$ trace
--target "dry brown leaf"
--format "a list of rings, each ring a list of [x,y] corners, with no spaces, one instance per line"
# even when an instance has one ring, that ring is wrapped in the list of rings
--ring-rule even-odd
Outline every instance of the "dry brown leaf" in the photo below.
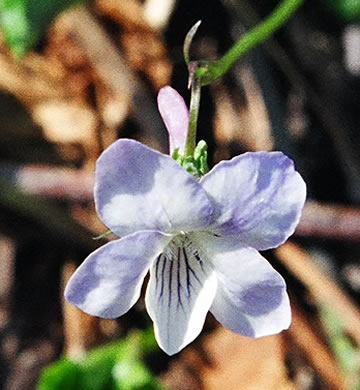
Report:
[[[106,0],[98,0],[97,5],[101,13],[114,20],[123,27],[123,31],[120,36],[121,44],[124,49],[126,58],[134,70],[143,73],[150,79],[156,90],[170,83],[172,71],[172,65],[167,57],[167,53],[162,36],[149,24],[144,16],[145,9],[139,2],[131,0],[120,1]]]
[[[71,74],[56,56],[42,56],[35,54],[29,54],[23,61],[15,61],[6,50],[0,50],[0,88],[13,94],[29,108],[35,122],[43,129],[45,137],[51,142],[58,143],[71,143],[78,142],[89,145],[93,142],[95,131],[98,125],[98,120],[92,108],[88,106],[83,91],[88,87],[88,80],[81,75]]]
[[[129,115],[129,106],[127,98],[119,94],[115,94],[112,90],[105,86],[101,79],[95,75],[94,81],[96,88],[96,97],[97,99],[96,104],[102,119],[103,123],[106,128],[111,129],[111,138],[104,145],[109,145],[117,139],[117,134],[116,129],[122,126]],[[103,134],[104,136],[108,134]]]
[[[211,364],[210,367],[205,367],[201,374],[204,385],[204,390],[235,390],[239,389],[244,390],[295,390],[287,376],[285,364],[285,355],[283,345],[283,340],[281,335],[271,336],[255,340],[237,335],[223,328],[220,328],[211,335],[207,337],[203,344],[204,351]]]
[[[126,57],[131,65],[136,71],[144,73],[150,80],[157,90],[171,82],[172,65],[168,59],[167,59],[165,47],[161,37],[156,34],[145,31],[137,31],[135,32],[128,32],[121,35],[121,43],[124,48]]]
[[[150,27],[146,21],[143,16],[143,8],[139,1],[135,0],[96,0],[96,5],[99,11],[103,14],[107,16],[116,21],[123,26],[128,30],[134,30],[141,29],[150,30]]]
[[[48,100],[48,101],[34,105],[32,108],[34,121],[43,128],[45,137],[49,140],[56,143],[73,143],[77,142],[84,143],[90,143],[93,139],[95,131],[98,125],[97,118],[93,111],[88,107],[80,105],[75,102],[59,101]]]
[[[69,91],[64,88],[64,73],[60,66],[57,71],[54,71],[55,65],[51,66],[47,64],[45,59],[41,59],[40,56],[30,55],[22,61],[17,61],[5,50],[0,48],[0,88],[5,91],[14,94],[20,101],[29,106],[40,101],[44,101],[45,99],[64,98],[70,98]]]

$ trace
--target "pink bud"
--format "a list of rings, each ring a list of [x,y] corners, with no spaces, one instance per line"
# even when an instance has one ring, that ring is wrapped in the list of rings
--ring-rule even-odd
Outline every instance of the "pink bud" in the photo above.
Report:
[[[183,155],[185,151],[185,146],[188,132],[189,112],[187,107],[182,97],[176,90],[169,86],[165,86],[159,91],[157,100],[158,102],[158,108],[169,134],[170,156],[174,151],[175,149],[179,148],[179,152]]]

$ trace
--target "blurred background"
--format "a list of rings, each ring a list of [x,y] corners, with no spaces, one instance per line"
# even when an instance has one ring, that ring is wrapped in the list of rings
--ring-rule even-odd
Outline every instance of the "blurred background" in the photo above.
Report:
[[[286,279],[293,308],[293,324],[289,330],[279,335],[253,340],[238,336],[224,329],[209,315],[202,335],[181,353],[170,358],[160,351],[154,342],[143,299],[125,316],[113,321],[88,317],[63,301],[63,288],[70,275],[87,255],[107,240],[93,241],[106,230],[94,211],[92,191],[95,161],[101,152],[119,137],[133,138],[166,153],[168,148],[166,131],[157,111],[156,94],[161,87],[172,84],[188,101],[187,72],[182,53],[183,40],[190,27],[201,18],[202,23],[191,48],[191,59],[216,59],[241,36],[270,13],[279,2],[255,0],[98,0],[91,2],[77,0],[3,0],[0,4],[0,387],[5,390],[113,390],[117,389],[226,390],[291,390],[360,389],[360,261],[360,0],[308,0],[284,28],[240,62],[220,81],[203,89],[199,123],[199,137],[208,141],[210,165],[246,151],[281,150],[292,158],[308,185],[308,198],[301,222],[294,236],[279,249],[263,254]]]

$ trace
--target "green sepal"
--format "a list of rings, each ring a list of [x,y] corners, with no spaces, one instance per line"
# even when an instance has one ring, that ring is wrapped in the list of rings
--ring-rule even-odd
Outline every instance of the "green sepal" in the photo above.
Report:
[[[181,165],[182,165],[185,170],[193,176],[197,178],[201,177],[200,171],[197,164],[197,163],[193,156],[189,156],[184,158]]]
[[[176,148],[173,152],[171,157],[177,162],[181,165],[183,160],[183,156],[179,153],[180,148]]]
[[[198,179],[205,175],[209,170],[207,162],[207,145],[204,140],[200,140],[195,148],[193,156],[189,156],[185,157],[180,154],[179,148],[175,149],[171,157],[182,166],[187,172],[193,176]],[[102,236],[99,237],[102,238]]]
[[[208,148],[206,143],[204,140],[200,140],[197,145],[194,152],[194,158],[198,167],[201,176],[202,176],[209,172],[209,169],[207,161],[208,153],[207,155],[207,150]]]
[[[98,236],[94,237],[93,236],[93,240],[99,240],[107,237],[113,234],[115,234],[110,230],[109,230],[104,233]]]

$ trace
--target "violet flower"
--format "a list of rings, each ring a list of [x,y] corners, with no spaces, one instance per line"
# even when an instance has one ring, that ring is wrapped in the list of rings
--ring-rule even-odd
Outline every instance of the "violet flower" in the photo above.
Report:
[[[284,280],[258,251],[278,247],[291,235],[298,223],[305,199],[306,187],[300,175],[295,171],[293,162],[280,152],[264,152],[248,153],[220,163],[198,181],[171,158],[133,140],[121,139],[109,147],[99,158],[96,168],[95,203],[101,219],[111,230],[122,238],[108,243],[89,255],[71,278],[65,293],[67,299],[86,313],[105,318],[116,318],[127,312],[138,300],[144,278],[150,269],[150,277],[145,300],[148,312],[154,323],[155,335],[160,347],[170,355],[178,352],[196,338],[201,331],[208,310],[227,328],[243,336],[258,337],[275,334],[289,327],[291,320],[290,306]],[[177,148],[184,149],[189,114],[182,99],[170,86],[160,92],[159,107],[170,134],[171,151]]]

